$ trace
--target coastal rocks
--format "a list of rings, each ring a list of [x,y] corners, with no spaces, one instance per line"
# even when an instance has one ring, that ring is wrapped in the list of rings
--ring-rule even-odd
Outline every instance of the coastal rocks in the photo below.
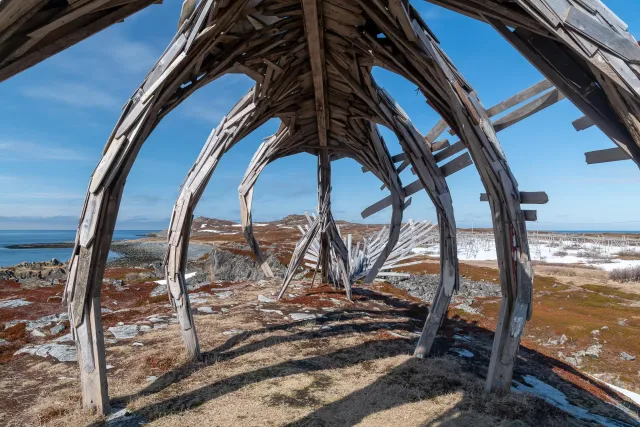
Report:
[[[111,249],[124,256],[109,262],[109,267],[123,267],[128,268],[154,265],[155,266],[158,260],[162,260],[165,254],[167,246],[167,242],[143,241],[132,240],[128,241],[116,241],[112,243]],[[210,251],[210,246],[201,244],[189,244],[188,255],[189,260],[197,260]],[[165,274],[160,271],[154,271],[154,276],[162,276]]]
[[[73,362],[77,361],[77,354],[75,346],[53,343],[49,343],[50,344],[32,345],[26,346],[14,353],[14,355],[25,354],[29,354],[45,358],[49,356],[61,362]]]
[[[116,339],[130,339],[135,337],[138,333],[138,325],[119,325],[121,326],[110,327],[107,331],[111,332]]]
[[[12,267],[0,269],[0,280],[8,280],[17,281],[27,285],[42,286],[50,286],[58,284],[60,280],[65,278],[67,273],[65,265],[56,259],[46,262],[24,262]]]
[[[245,281],[258,281],[266,278],[260,267],[252,257],[249,250],[246,255],[243,253],[237,253],[216,248],[211,254],[206,267],[213,266],[214,275],[216,281],[232,282]],[[267,263],[276,277],[283,277],[286,268],[281,264],[273,254],[267,257]]]
[[[28,305],[32,304],[32,303],[23,299],[13,299],[9,300],[1,300],[0,303],[0,309],[10,309],[17,308]]]
[[[440,281],[439,275],[433,274],[426,274],[424,275],[413,275],[408,278],[396,277],[389,278],[389,282],[395,286],[408,292],[408,294],[424,301],[432,302]],[[501,296],[501,289],[498,283],[483,281],[475,281],[462,277],[460,278],[460,287],[457,295],[464,298],[489,297],[494,297]]]

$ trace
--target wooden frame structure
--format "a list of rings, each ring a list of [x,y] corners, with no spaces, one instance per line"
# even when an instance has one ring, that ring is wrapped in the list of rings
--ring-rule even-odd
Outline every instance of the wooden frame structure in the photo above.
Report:
[[[347,266],[331,216],[331,160],[349,155],[378,176],[392,195],[380,203],[394,206],[387,246],[380,259],[384,260],[397,242],[407,195],[424,187],[437,209],[440,237],[441,281],[415,355],[426,356],[459,281],[454,211],[445,177],[473,163],[480,174],[492,214],[503,297],[485,390],[508,390],[519,343],[526,321],[530,318],[533,279],[525,222],[533,216],[521,208],[521,203],[542,201],[545,197],[520,192],[496,136],[499,123],[489,120],[502,107],[486,110],[477,95],[440,48],[438,40],[408,0],[199,0],[185,0],[177,34],[126,106],[104,150],[104,155],[92,176],[81,217],[64,295],[78,349],[84,406],[108,414],[109,406],[100,307],[100,287],[126,178],[143,143],[161,120],[195,91],[227,73],[243,73],[257,82],[214,130],[184,182],[171,218],[165,262],[170,300],[177,312],[189,356],[197,359],[199,350],[184,274],[193,211],[223,153],[266,121],[278,117],[284,125],[252,163],[240,189],[244,232],[267,273],[251,228],[251,201],[253,184],[263,166],[279,157],[304,151],[318,156],[318,196],[321,213],[316,229],[320,235],[319,268],[326,281],[331,252]],[[491,25],[557,87],[547,101],[519,113],[523,118],[547,102],[566,96],[585,114],[575,128],[596,124],[618,147],[615,152],[591,156],[602,161],[630,158],[640,165],[640,49],[623,22],[598,0],[427,0]],[[150,0],[70,0],[56,5],[46,0],[1,0],[0,5],[0,81],[11,76],[139,10],[156,1]],[[424,137],[420,135],[401,108],[375,82],[370,71],[378,65],[411,81],[443,119]],[[404,154],[391,157],[375,126],[384,125],[397,135]],[[410,164],[419,181],[403,188],[398,173]],[[461,140],[453,145],[435,139],[447,128]],[[464,149],[468,151],[440,167],[437,162]],[[396,170],[394,161],[404,162]]]

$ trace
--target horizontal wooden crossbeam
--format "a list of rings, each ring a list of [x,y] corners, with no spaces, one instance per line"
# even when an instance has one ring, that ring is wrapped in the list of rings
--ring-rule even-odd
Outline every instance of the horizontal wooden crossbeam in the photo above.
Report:
[[[619,146],[614,148],[594,151],[585,153],[586,159],[587,164],[594,164],[626,160],[630,160],[632,158],[625,152]]]
[[[520,204],[546,204],[549,200],[548,195],[544,192],[520,192]],[[484,202],[488,202],[488,197],[486,193],[481,193],[480,197],[480,201]]]

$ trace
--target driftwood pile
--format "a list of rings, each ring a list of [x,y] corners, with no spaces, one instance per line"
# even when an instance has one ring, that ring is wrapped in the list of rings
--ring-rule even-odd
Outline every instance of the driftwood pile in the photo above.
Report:
[[[126,179],[144,142],[162,119],[198,89],[228,73],[243,73],[255,81],[255,86],[235,106],[212,133],[183,184],[172,215],[165,262],[170,299],[177,313],[189,357],[200,356],[184,275],[191,222],[195,208],[220,159],[229,149],[272,117],[281,120],[280,130],[260,147],[248,169],[239,191],[245,237],[268,274],[251,226],[251,205],[254,184],[266,164],[303,151],[318,157],[319,214],[312,232],[305,234],[296,258],[301,260],[314,235],[318,233],[317,266],[324,282],[329,278],[331,264],[345,267],[335,273],[349,283],[349,246],[342,242],[331,214],[331,161],[350,156],[378,178],[391,195],[364,212],[369,214],[386,206],[393,207],[388,234],[364,280],[372,282],[392,255],[402,235],[402,216],[411,194],[424,188],[436,208],[440,246],[441,272],[440,283],[415,354],[420,357],[427,356],[459,280],[454,209],[446,177],[473,163],[480,175],[492,215],[503,297],[486,384],[486,391],[508,390],[524,325],[531,315],[533,279],[525,221],[535,218],[535,212],[521,209],[521,203],[545,203],[545,193],[520,192],[495,133],[565,96],[586,115],[574,123],[577,129],[597,125],[618,147],[586,156],[590,162],[631,159],[640,165],[640,47],[627,30],[627,26],[598,0],[435,0],[431,2],[490,24],[549,80],[489,110],[440,47],[438,39],[408,0],[185,0],[176,36],[127,104],[104,149],[104,155],[93,173],[82,213],[64,296],[78,348],[84,406],[109,413],[104,344],[100,310],[100,287]],[[143,8],[154,0],[0,0],[0,81],[7,78]],[[370,70],[377,65],[411,81],[442,120],[424,137],[390,95],[377,85]],[[377,127],[384,126],[396,134],[404,153],[392,157]],[[492,123],[490,118],[548,89],[548,93]],[[418,179],[404,188],[399,173],[409,166]],[[438,137],[447,129],[460,140],[452,144]],[[444,164],[438,164],[457,153],[463,153]]]
[[[381,277],[398,276],[408,276],[408,274],[388,272],[390,270],[420,263],[422,261],[406,262],[410,259],[420,255],[412,252],[413,248],[427,246],[436,241],[437,237],[433,231],[436,226],[429,221],[423,221],[415,222],[411,220],[402,225],[397,244],[381,266],[374,280]],[[368,276],[386,246],[387,227],[383,227],[380,231],[364,237],[363,241],[353,242],[351,233],[343,237],[337,225],[338,234],[346,247],[347,252],[349,285]],[[306,267],[317,272],[320,249],[320,241],[317,235],[310,244],[304,257]],[[336,285],[344,285],[337,259],[331,257],[329,276],[330,282]],[[317,217],[313,215],[313,220],[307,215],[308,225],[298,227],[302,235],[306,236]]]

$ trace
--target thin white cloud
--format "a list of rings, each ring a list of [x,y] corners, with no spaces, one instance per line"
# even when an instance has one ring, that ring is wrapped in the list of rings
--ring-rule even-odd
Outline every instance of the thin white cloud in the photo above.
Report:
[[[0,160],[32,160],[36,161],[45,160],[56,160],[83,161],[89,159],[82,153],[72,149],[44,144],[22,141],[0,141]]]
[[[213,125],[217,125],[224,116],[224,112],[219,108],[214,105],[208,105],[204,103],[196,102],[189,102],[181,108],[180,112],[185,117],[197,119],[205,121]]]
[[[160,54],[155,48],[145,43],[131,40],[121,34],[113,33],[106,42],[100,43],[100,51],[106,55],[115,64],[120,68],[135,73],[144,72],[148,72],[153,66],[159,58]]]
[[[121,103],[117,97],[94,86],[88,84],[78,83],[57,82],[38,86],[28,86],[23,89],[23,93],[27,96],[32,98],[58,102],[76,107],[95,108],[106,108],[108,109],[117,108]]]
[[[15,200],[34,199],[59,200],[73,200],[84,199],[84,194],[66,193],[37,192],[30,193],[0,193],[0,198],[10,198]]]

